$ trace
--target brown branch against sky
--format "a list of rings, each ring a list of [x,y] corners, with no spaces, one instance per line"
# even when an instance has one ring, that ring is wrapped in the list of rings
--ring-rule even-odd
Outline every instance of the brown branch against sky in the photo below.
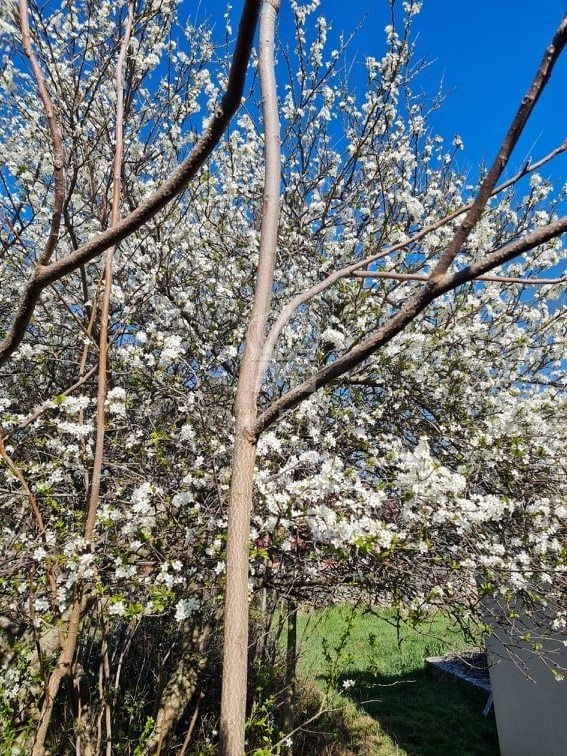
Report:
[[[15,313],[12,326],[0,344],[0,366],[4,364],[22,341],[36,305],[45,287],[78,268],[129,236],[153,217],[182,191],[211,154],[241,103],[246,73],[251,52],[261,0],[245,0],[225,93],[219,105],[201,136],[187,157],[159,187],[156,191],[117,224],[107,229],[68,255],[48,265],[38,267],[25,287]]]

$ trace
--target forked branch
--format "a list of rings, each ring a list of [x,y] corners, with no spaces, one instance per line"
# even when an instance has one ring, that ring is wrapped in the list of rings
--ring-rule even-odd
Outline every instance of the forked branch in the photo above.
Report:
[[[481,275],[474,280],[481,281],[499,283],[506,283],[526,285],[554,285],[567,283],[567,277],[547,278],[525,278],[509,276],[491,275]],[[387,279],[401,281],[417,281],[426,282],[430,280],[430,276],[426,274],[412,273],[405,274],[383,271],[356,271],[352,274],[355,277],[369,279]]]
[[[522,254],[557,237],[567,231],[567,215],[534,231],[522,238],[506,244],[480,260],[452,274],[446,274],[437,282],[427,281],[390,320],[378,328],[368,337],[330,364],[325,366],[271,404],[259,417],[251,432],[256,439],[264,430],[275,422],[279,415],[295,406],[319,389],[327,385],[360,364],[403,330],[433,301],[443,294],[479,277]]]
[[[255,387],[257,380],[260,358],[271,302],[279,225],[281,170],[280,130],[274,64],[275,21],[281,0],[263,0],[260,27],[259,60],[264,136],[264,187],[259,259],[251,313],[246,336],[245,349],[240,368],[234,409],[235,421],[235,438],[229,499],[226,550],[226,576],[223,661],[219,752],[224,756],[240,756],[244,754],[247,682],[248,627],[248,564],[250,521],[256,447],[249,434],[249,428],[255,422],[257,413]]]
[[[113,248],[106,251],[98,356],[98,376],[95,449],[91,485],[87,505],[87,515],[84,533],[84,542],[90,546],[93,540],[96,517],[98,507],[104,454],[105,432],[105,404],[107,392],[107,367],[108,335],[110,316],[110,301],[112,285],[112,260]],[[62,678],[69,674],[75,653],[83,604],[84,590],[82,581],[78,579],[74,593],[74,599],[65,642],[62,647],[59,662],[51,673],[33,748],[33,756],[41,756],[44,752],[44,746],[53,710],[54,703]],[[118,223],[120,211],[121,175],[123,156],[123,124],[124,102],[123,70],[134,22],[134,0],[128,0],[128,12],[115,73],[116,87],[115,143],[113,169],[112,224]],[[111,731],[107,731],[107,743],[110,743]]]
[[[260,415],[250,433],[255,439],[278,418],[279,414],[293,407],[320,388],[327,385],[359,364],[398,334],[429,304],[439,296],[494,269],[517,256],[562,234],[567,228],[567,216],[552,222],[520,239],[505,245],[474,263],[453,274],[448,274],[449,268],[462,248],[464,243],[480,219],[489,199],[495,192],[496,184],[551,74],[552,70],[567,42],[567,17],[565,15],[546,50],[529,90],[524,97],[491,167],[480,186],[476,197],[466,209],[466,216],[442,254],[420,291],[416,292],[392,318],[349,351],[330,364],[317,371],[310,377],[275,401]],[[422,230],[411,239],[343,268],[294,298],[281,313],[266,340],[262,354],[256,386],[258,394],[261,381],[279,334],[295,310],[302,304],[323,291],[338,280],[348,276],[393,251],[418,240],[434,229],[445,225],[454,215],[446,217]],[[565,150],[564,142],[554,154]],[[455,213],[462,214],[462,209]]]
[[[263,347],[256,385],[256,396],[259,394],[263,378],[278,339],[282,331],[299,307],[325,291],[340,280],[354,275],[363,268],[367,268],[371,264],[398,251],[416,243],[431,233],[446,225],[456,218],[470,210],[473,204],[471,201],[434,222],[424,227],[407,239],[385,248],[332,273],[306,290],[294,296],[283,309],[270,330]],[[526,176],[538,170],[554,158],[567,150],[567,139],[562,144],[535,163],[527,163],[513,176],[493,189],[491,196],[494,196],[509,188]]]
[[[446,273],[473,229],[479,221],[494,188],[507,163],[516,144],[536,104],[550,77],[552,70],[567,42],[567,16],[565,16],[559,26],[550,44],[545,51],[540,65],[529,89],[525,95],[490,169],[482,182],[477,195],[462,223],[445,249],[431,275],[431,284],[438,282]]]

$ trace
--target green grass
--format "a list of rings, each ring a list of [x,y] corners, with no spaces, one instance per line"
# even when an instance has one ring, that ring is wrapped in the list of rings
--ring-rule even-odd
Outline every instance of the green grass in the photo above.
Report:
[[[499,752],[495,723],[492,714],[487,717],[481,716],[487,695],[458,683],[437,678],[425,670],[425,657],[464,649],[467,645],[460,633],[450,626],[449,621],[443,615],[433,619],[418,632],[406,626],[396,629],[394,614],[385,610],[373,615],[350,607],[334,607],[324,611],[300,616],[299,628],[301,654],[299,662],[300,675],[316,681],[317,685],[328,693],[333,707],[337,706],[337,697],[331,691],[341,691],[341,700],[355,703],[359,712],[368,714],[376,721],[376,735],[369,740],[367,723],[362,729],[366,732],[366,745],[357,747],[351,742],[347,748],[333,752],[388,756],[392,754],[407,754],[411,756],[497,756]],[[341,686],[345,680],[354,681],[354,685],[345,689]],[[351,711],[349,718],[356,727]]]

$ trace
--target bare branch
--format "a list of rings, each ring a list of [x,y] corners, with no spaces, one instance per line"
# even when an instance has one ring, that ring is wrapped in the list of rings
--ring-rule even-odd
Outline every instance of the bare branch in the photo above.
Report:
[[[85,541],[90,542],[93,536],[101,482],[104,450],[105,430],[105,406],[107,390],[108,335],[110,316],[110,303],[112,284],[112,260],[115,247],[111,247],[106,252],[104,271],[104,283],[99,340],[97,397],[96,428],[96,436],[93,468],[85,529]],[[113,187],[111,221],[113,226],[118,223],[120,215],[121,175],[123,156],[123,131],[124,97],[123,68],[133,26],[134,8],[133,0],[128,1],[128,14],[123,38],[116,66],[116,107],[115,150],[113,168]]]
[[[556,238],[567,231],[567,215],[535,230],[523,237],[508,243],[476,262],[442,279],[443,293],[474,279],[503,264],[510,261],[516,257]]]
[[[245,0],[226,90],[219,106],[211,118],[207,127],[188,156],[160,187],[120,222],[106,230],[62,259],[37,269],[23,291],[14,319],[12,327],[0,344],[0,366],[5,363],[21,342],[42,292],[46,286],[80,267],[132,234],[177,196],[194,176],[213,151],[241,102],[246,72],[251,51],[261,0]]]
[[[530,278],[512,277],[493,275],[481,275],[474,280],[491,282],[521,284],[526,285],[554,285],[567,282],[567,277],[551,278]],[[421,281],[423,282],[431,280],[429,275],[416,273],[402,274],[393,272],[371,271],[355,271],[352,275],[359,278],[373,278],[388,279],[402,281]]]
[[[71,386],[61,393],[61,396],[68,396],[90,379],[97,371],[97,366],[93,366],[88,372],[83,375]],[[33,423],[36,420],[49,408],[49,405],[44,405],[38,410],[31,414],[18,424],[17,430],[21,430]],[[4,435],[4,441],[9,440],[14,433],[16,429]]]
[[[536,247],[555,238],[567,230],[567,215],[545,226],[539,228],[522,238],[504,245],[479,261],[468,266],[455,273],[445,276],[438,282],[427,281],[426,285],[413,295],[403,307],[387,322],[375,330],[372,334],[336,360],[317,371],[310,377],[275,401],[260,415],[251,432],[255,438],[275,421],[280,414],[295,406],[317,390],[329,384],[362,362],[391,340],[419,315],[430,303],[443,294],[477,278],[491,270]]]
[[[189,726],[181,749],[179,752],[179,756],[185,756],[189,745],[194,728],[198,718],[200,705],[206,695],[201,691],[191,718]]]
[[[474,201],[464,220],[440,258],[431,275],[431,282],[436,283],[444,276],[478,221],[507,162],[538,100],[548,81],[554,66],[567,42],[567,16],[565,16],[545,52],[535,77],[518,110],[497,154],[496,158],[481,185]]]
[[[49,262],[58,241],[65,195],[65,183],[64,150],[61,130],[38,60],[32,47],[29,23],[29,10],[27,0],[19,0],[19,11],[23,48],[29,60],[38,86],[39,94],[43,104],[52,141],[53,151],[54,179],[54,206],[49,235],[43,252],[39,258],[39,265],[45,265]]]
[[[32,750],[32,756],[44,756],[45,752],[44,745],[48,730],[55,699],[62,679],[70,673],[79,630],[80,620],[84,604],[82,594],[81,587],[77,584],[67,629],[67,635],[60,653],[55,667],[46,686],[44,700],[35,739]]]
[[[51,289],[73,319],[79,328],[87,338],[90,341],[97,347],[99,346],[94,339],[88,327],[85,327],[83,323],[75,312],[70,304],[66,300],[55,284],[50,284]]]
[[[105,406],[107,391],[108,331],[110,316],[110,303],[112,284],[112,260],[114,248],[109,248],[106,253],[104,272],[104,286],[101,310],[101,320],[99,336],[96,427],[95,448],[91,484],[87,505],[87,514],[84,532],[84,539],[87,544],[92,543],[98,507],[104,455],[105,433]],[[82,581],[78,581],[66,639],[62,649],[58,664],[50,675],[34,746],[33,754],[43,754],[45,740],[53,710],[53,705],[62,679],[70,670],[70,665],[74,657],[78,635],[83,595]],[[123,69],[134,22],[134,0],[128,0],[128,12],[117,62],[115,75],[116,89],[115,146],[113,166],[113,189],[111,223],[118,223],[120,210],[121,174],[123,158],[123,125],[124,103]],[[111,733],[110,729],[107,733],[107,742],[110,742]]]
[[[496,275],[481,275],[474,280],[499,283],[508,283],[526,285],[555,285],[565,283],[567,283],[567,277],[551,278],[530,278],[512,277]]]
[[[305,291],[298,294],[284,307],[271,329],[267,337],[262,351],[260,368],[257,376],[256,395],[260,391],[262,380],[278,339],[284,327],[300,306],[332,286],[338,281],[352,275],[361,268],[364,268],[376,261],[419,241],[430,233],[446,225],[456,218],[470,210],[473,205],[473,201],[453,211],[442,218],[426,226],[409,238],[370,255],[330,274],[325,278]],[[494,196],[510,187],[527,175],[536,171],[555,157],[567,150],[567,140],[538,161],[532,164],[527,163],[513,176],[493,189],[491,196]]]
[[[18,481],[27,499],[35,521],[37,530],[44,546],[48,552],[49,546],[46,535],[46,528],[41,511],[36,498],[20,468],[9,454],[5,446],[5,442],[7,437],[3,435],[2,429],[0,429],[0,458],[2,458],[9,469]],[[51,596],[51,607],[56,617],[60,615],[58,599],[58,594],[56,576],[54,572],[54,567],[55,563],[47,555],[43,561],[45,570],[48,580]],[[62,639],[61,632],[59,637]]]

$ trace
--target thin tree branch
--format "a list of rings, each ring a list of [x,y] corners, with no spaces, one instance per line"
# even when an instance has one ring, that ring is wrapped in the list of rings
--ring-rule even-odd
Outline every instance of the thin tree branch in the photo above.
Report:
[[[38,60],[32,47],[29,23],[29,10],[27,0],[19,0],[19,8],[20,26],[24,51],[30,62],[36,81],[45,112],[52,142],[53,152],[54,180],[54,204],[49,235],[44,249],[39,258],[39,265],[47,265],[54,251],[58,241],[65,195],[65,183],[64,150],[61,130]]]
[[[262,352],[256,387],[256,394],[260,391],[263,378],[277,341],[283,329],[298,308],[342,279],[353,275],[355,271],[366,267],[376,261],[419,241],[430,233],[444,226],[471,209],[473,202],[471,201],[436,221],[426,226],[409,238],[370,255],[330,274],[325,278],[305,291],[298,294],[284,307],[271,329],[266,339]],[[536,171],[555,157],[567,150],[567,138],[563,143],[535,163],[531,164],[527,163],[513,176],[493,189],[491,196],[495,196],[516,183],[527,175]]]
[[[294,313],[300,306],[327,289],[339,280],[351,276],[356,270],[390,254],[393,248],[389,248],[379,253],[370,256],[361,261],[356,262],[331,274],[324,279],[307,290],[297,295],[284,307],[266,338],[260,359],[260,363],[257,376],[256,391],[256,397],[260,390],[264,374],[278,339],[283,329]]]
[[[567,16],[565,16],[559,26],[550,44],[545,51],[536,75],[517,112],[490,169],[482,182],[476,197],[470,209],[437,263],[431,275],[431,284],[436,283],[442,279],[480,218],[496,184],[537,102],[549,79],[554,66],[567,42]]]
[[[179,756],[184,756],[187,752],[193,731],[198,718],[200,705],[205,696],[205,694],[201,691],[198,698],[184,741],[181,749],[179,752]]]
[[[41,408],[27,417],[22,421],[13,429],[4,435],[4,441],[8,441],[13,435],[15,431],[23,429],[31,424],[41,416],[46,411],[51,407],[47,406],[42,406]],[[98,366],[94,365],[88,372],[83,375],[71,386],[61,393],[61,396],[68,396],[83,385],[87,381],[97,372]]]
[[[253,437],[257,439],[261,432],[273,424],[279,415],[295,406],[319,389],[327,385],[361,363],[384,345],[390,341],[410,323],[433,301],[443,294],[469,282],[524,253],[555,238],[567,230],[567,215],[545,226],[539,228],[522,238],[504,245],[479,261],[464,268],[455,273],[446,275],[438,282],[427,281],[426,285],[413,295],[403,307],[387,322],[375,330],[372,334],[336,360],[317,371],[313,375],[272,403],[258,418],[256,423],[250,430]]]
[[[63,295],[59,292],[55,284],[50,284],[51,289],[62,304],[69,313],[80,329],[84,333],[88,340],[92,342],[97,348],[99,346],[94,339],[89,329],[84,326],[80,319],[69,304],[65,299]]]
[[[98,344],[92,335],[95,327],[95,321],[98,310],[98,306],[99,288],[102,281],[98,281],[96,290],[95,290],[86,331],[90,338],[84,341],[80,363],[79,376],[80,381],[85,372],[89,351],[91,344],[96,343],[98,351]],[[86,438],[82,436],[81,443],[81,454],[83,463],[84,475],[85,492],[88,492],[90,487],[90,479],[87,461],[87,445]],[[79,414],[79,424],[84,425],[85,412],[84,408],[81,408]],[[93,369],[94,372],[98,372],[98,361],[97,364]]]
[[[567,283],[567,277],[549,278],[530,278],[512,277],[496,275],[481,275],[474,280],[499,283],[506,283],[526,285],[556,285],[564,283]]]
[[[567,215],[535,230],[523,237],[506,244],[474,263],[456,272],[445,277],[442,281],[443,293],[463,284],[475,279],[493,269],[529,251],[558,237],[567,231]]]
[[[106,756],[112,756],[112,714],[110,690],[110,683],[111,679],[109,654],[108,645],[108,630],[104,621],[104,614],[101,607],[100,617],[102,633],[102,637],[98,679],[98,686],[100,701],[103,702],[97,723],[97,753],[102,753],[102,720],[104,720],[106,731]]]
[[[302,722],[302,724],[296,727],[284,736],[272,746],[271,751],[277,753],[276,749],[290,739],[291,739],[294,734],[305,729],[305,727],[315,721],[323,715],[329,713],[340,711],[345,709],[346,705],[338,707],[325,707],[321,705],[317,712],[306,720]]]
[[[44,745],[48,730],[55,699],[62,679],[70,673],[78,635],[80,621],[83,605],[81,584],[77,583],[67,630],[67,635],[56,665],[46,686],[43,705],[32,751],[32,756],[44,756],[45,751]]]
[[[8,452],[5,446],[6,437],[0,428],[0,458],[2,458],[9,469],[19,482],[28,502],[35,521],[37,530],[47,553],[49,549],[46,534],[46,528],[43,517],[35,496],[21,470]],[[50,559],[48,553],[44,558],[44,566],[50,588],[51,596],[51,607],[56,617],[60,616],[57,585],[56,578],[54,571],[54,564]]]
[[[25,287],[15,314],[12,327],[0,344],[0,366],[4,364],[21,342],[42,292],[46,286],[80,267],[129,236],[137,230],[177,196],[186,186],[211,154],[241,103],[246,73],[251,52],[261,0],[245,0],[225,93],[218,108],[212,116],[205,130],[188,156],[161,186],[128,215],[117,224],[104,231],[65,257],[46,266],[38,267]]]
[[[110,317],[110,303],[112,283],[112,259],[114,248],[109,248],[106,253],[104,272],[105,276],[101,314],[98,361],[98,376],[95,448],[90,492],[87,507],[87,514],[84,532],[84,540],[88,545],[92,544],[99,500],[104,452],[105,430],[105,405],[107,389],[108,333]],[[33,756],[39,756],[44,753],[44,747],[55,700],[62,678],[70,672],[76,648],[83,600],[83,581],[78,580],[66,640],[58,663],[50,677],[33,748]],[[134,21],[134,0],[128,0],[128,13],[116,66],[115,82],[116,86],[115,145],[113,167],[113,188],[111,224],[117,224],[120,212],[121,174],[123,158],[123,133],[124,97],[123,70]],[[107,743],[111,737],[111,731],[107,731]]]
[[[112,286],[112,262],[115,246],[106,250],[104,272],[104,285],[100,321],[97,397],[96,430],[95,448],[85,531],[85,541],[90,542],[93,536],[98,505],[104,453],[105,429],[105,407],[107,388],[108,344],[110,313],[110,302]],[[133,24],[134,4],[133,0],[128,1],[128,15],[123,38],[116,66],[116,109],[115,150],[113,166],[113,189],[111,215],[111,225],[115,226],[119,221],[120,213],[121,183],[121,175],[123,156],[123,130],[124,98],[123,69]]]
[[[555,285],[563,283],[567,283],[567,277],[551,278],[530,278],[512,277],[493,275],[481,275],[474,280],[503,283],[510,283],[528,285]],[[393,272],[371,271],[356,271],[351,275],[361,278],[374,278],[389,279],[401,281],[420,281],[425,282],[430,280],[430,276],[426,274],[411,273],[407,274],[402,274]]]

